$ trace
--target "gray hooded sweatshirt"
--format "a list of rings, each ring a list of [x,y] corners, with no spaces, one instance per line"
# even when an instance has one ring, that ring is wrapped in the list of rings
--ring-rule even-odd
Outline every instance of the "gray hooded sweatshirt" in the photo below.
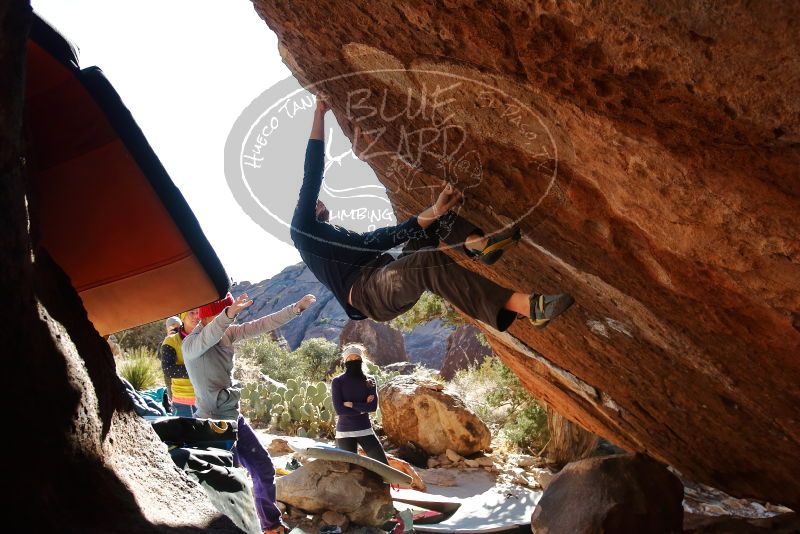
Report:
[[[234,356],[234,342],[259,335],[276,329],[288,322],[296,316],[290,305],[277,312],[252,321],[237,325],[232,324],[234,319],[227,318],[227,307],[207,325],[198,324],[192,332],[183,340],[182,347],[184,362],[190,379],[195,389],[197,410],[196,417],[201,418],[226,419],[234,419],[238,418],[241,385],[233,380]]]

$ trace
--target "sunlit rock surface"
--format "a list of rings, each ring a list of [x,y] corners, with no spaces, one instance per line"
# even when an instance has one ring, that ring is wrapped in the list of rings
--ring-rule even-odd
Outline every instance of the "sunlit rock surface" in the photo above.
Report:
[[[341,2],[254,2],[257,12],[278,35],[285,62],[310,90],[330,93],[336,119],[385,184],[399,220],[426,207],[445,177],[466,193],[462,214],[489,232],[519,220],[525,241],[491,269],[469,261],[467,266],[517,290],[570,291],[579,304],[543,332],[519,321],[504,336],[488,331],[490,342],[533,393],[588,429],[629,450],[645,452],[693,478],[735,494],[800,506],[800,349],[799,182],[800,105],[796,97],[800,68],[799,4],[788,2],[714,4],[674,2],[477,2],[399,3],[382,0]]]

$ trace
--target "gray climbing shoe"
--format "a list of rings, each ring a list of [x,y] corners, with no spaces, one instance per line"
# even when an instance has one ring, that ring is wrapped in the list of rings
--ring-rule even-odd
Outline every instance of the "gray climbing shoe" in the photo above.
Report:
[[[571,295],[565,293],[552,295],[536,294],[535,293],[530,296],[531,315],[530,320],[533,325],[538,328],[543,328],[547,326],[551,320],[563,313],[575,302]]]
[[[521,232],[518,226],[514,226],[489,238],[487,246],[482,250],[471,250],[467,249],[467,254],[473,258],[487,265],[491,265],[498,261],[507,249],[517,244],[521,238]]]

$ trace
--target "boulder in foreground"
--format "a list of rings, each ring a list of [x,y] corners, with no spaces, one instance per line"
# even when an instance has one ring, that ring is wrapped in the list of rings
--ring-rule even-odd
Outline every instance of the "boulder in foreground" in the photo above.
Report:
[[[537,534],[591,534],[601,532],[605,534],[626,534],[636,532],[655,534],[677,533],[682,531],[683,511],[683,487],[679,479],[659,463],[644,455],[638,454],[627,454],[592,458],[570,463],[549,483],[532,515],[532,531]]]

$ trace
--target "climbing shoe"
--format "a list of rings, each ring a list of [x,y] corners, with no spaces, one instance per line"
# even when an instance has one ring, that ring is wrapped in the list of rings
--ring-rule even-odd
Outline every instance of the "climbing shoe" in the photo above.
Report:
[[[530,295],[530,301],[531,315],[530,320],[533,325],[538,328],[543,328],[547,326],[551,320],[564,312],[575,302],[571,295],[565,293],[553,295],[535,294]]]
[[[517,244],[521,238],[521,232],[518,226],[514,226],[488,238],[488,245],[481,251],[467,249],[467,254],[476,260],[488,265],[492,265],[500,259],[505,250]]]

